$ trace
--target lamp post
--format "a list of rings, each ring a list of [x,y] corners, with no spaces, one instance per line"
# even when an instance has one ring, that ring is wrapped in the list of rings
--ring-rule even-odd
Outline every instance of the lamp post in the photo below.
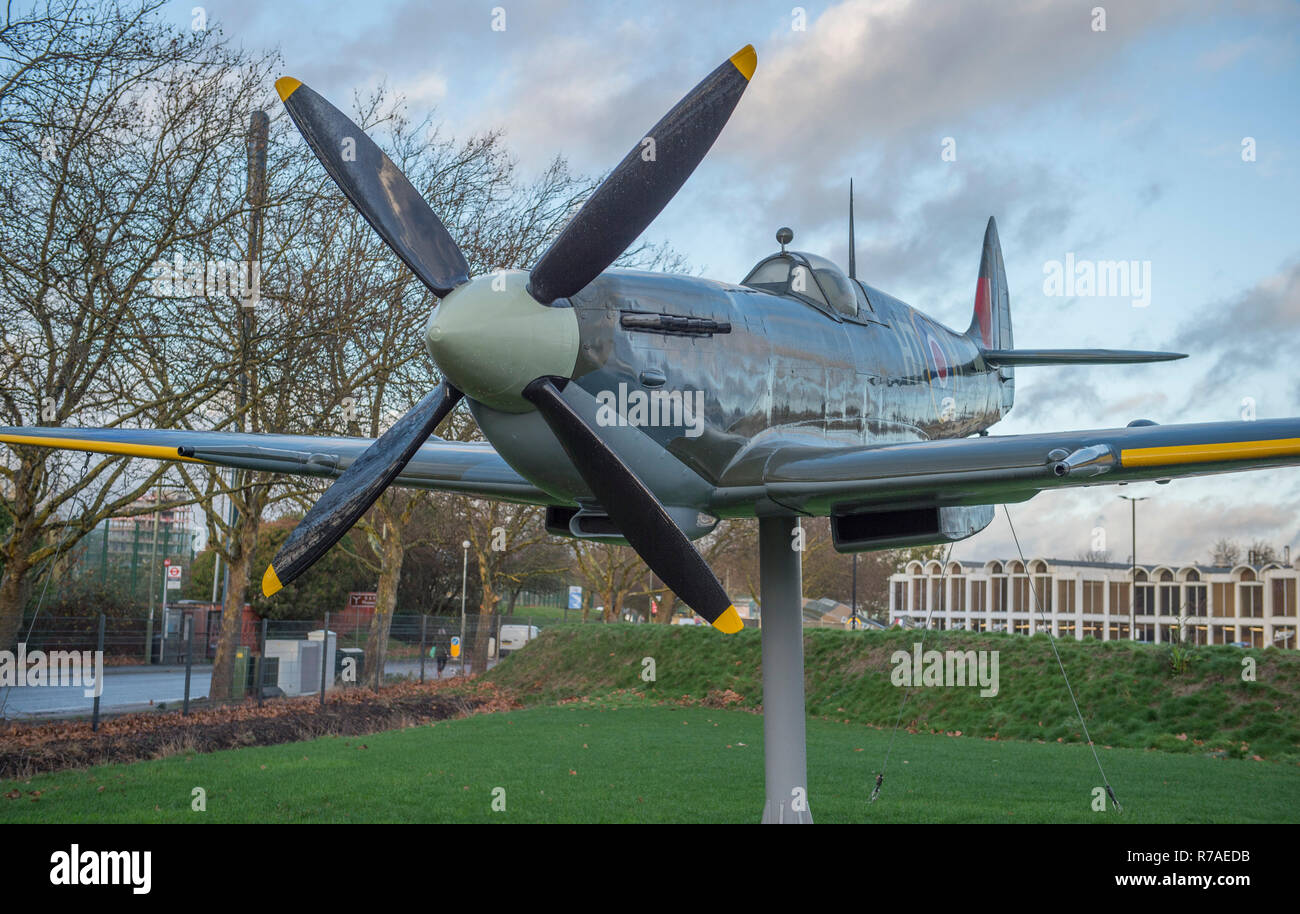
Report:
[[[460,669],[462,677],[465,672],[465,641],[466,607],[467,561],[470,542],[466,539],[462,544],[463,551],[461,617],[459,645],[460,643]]]
[[[1143,500],[1147,500],[1150,496],[1138,497],[1119,495],[1119,498],[1129,501],[1131,506],[1131,530],[1132,540],[1131,563],[1130,627],[1130,640],[1135,640],[1136,579],[1136,503]]]

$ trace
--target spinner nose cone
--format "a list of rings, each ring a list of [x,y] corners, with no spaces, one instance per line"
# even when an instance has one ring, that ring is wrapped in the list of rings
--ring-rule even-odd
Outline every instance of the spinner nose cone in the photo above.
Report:
[[[521,396],[524,386],[541,376],[571,377],[578,357],[579,337],[577,318],[573,308],[540,305],[526,290],[528,274],[521,271],[503,271],[478,277],[456,289],[440,302],[426,326],[425,347],[448,380],[470,398],[505,412],[526,412],[533,406]]]

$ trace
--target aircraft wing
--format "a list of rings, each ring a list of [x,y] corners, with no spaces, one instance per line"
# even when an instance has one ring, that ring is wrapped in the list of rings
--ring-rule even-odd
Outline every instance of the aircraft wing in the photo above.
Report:
[[[306,476],[336,478],[373,443],[374,439],[178,430],[0,427],[0,442],[15,446],[27,445],[115,455],[204,464]],[[395,485],[452,492],[473,496],[544,505],[561,503],[513,471],[489,444],[477,442],[457,442],[431,438],[423,445],[396,480]]]
[[[1021,435],[976,437],[845,448],[774,442],[743,458],[722,478],[715,506],[722,508],[764,496],[777,504],[820,516],[853,508],[991,504],[1023,501],[1043,490],[1068,486],[1105,485],[1242,471],[1300,464],[1300,418],[1161,426],[1152,424],[1120,428]]]

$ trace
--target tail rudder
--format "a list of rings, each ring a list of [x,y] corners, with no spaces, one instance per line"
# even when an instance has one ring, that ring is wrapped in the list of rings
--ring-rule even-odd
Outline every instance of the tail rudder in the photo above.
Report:
[[[966,335],[984,350],[1009,350],[1014,349],[1008,290],[1002,254],[995,219],[990,217],[986,229],[978,275],[973,318]],[[1004,414],[1011,408],[1014,398],[1014,367],[1000,366],[997,371],[1002,383],[1002,410]]]

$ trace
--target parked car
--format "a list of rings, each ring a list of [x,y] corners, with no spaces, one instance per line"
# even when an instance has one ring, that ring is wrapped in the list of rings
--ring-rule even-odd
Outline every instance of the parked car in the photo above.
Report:
[[[500,629],[500,647],[499,656],[505,656],[511,651],[521,649],[530,641],[538,637],[540,631],[537,625],[513,624],[503,624]]]

